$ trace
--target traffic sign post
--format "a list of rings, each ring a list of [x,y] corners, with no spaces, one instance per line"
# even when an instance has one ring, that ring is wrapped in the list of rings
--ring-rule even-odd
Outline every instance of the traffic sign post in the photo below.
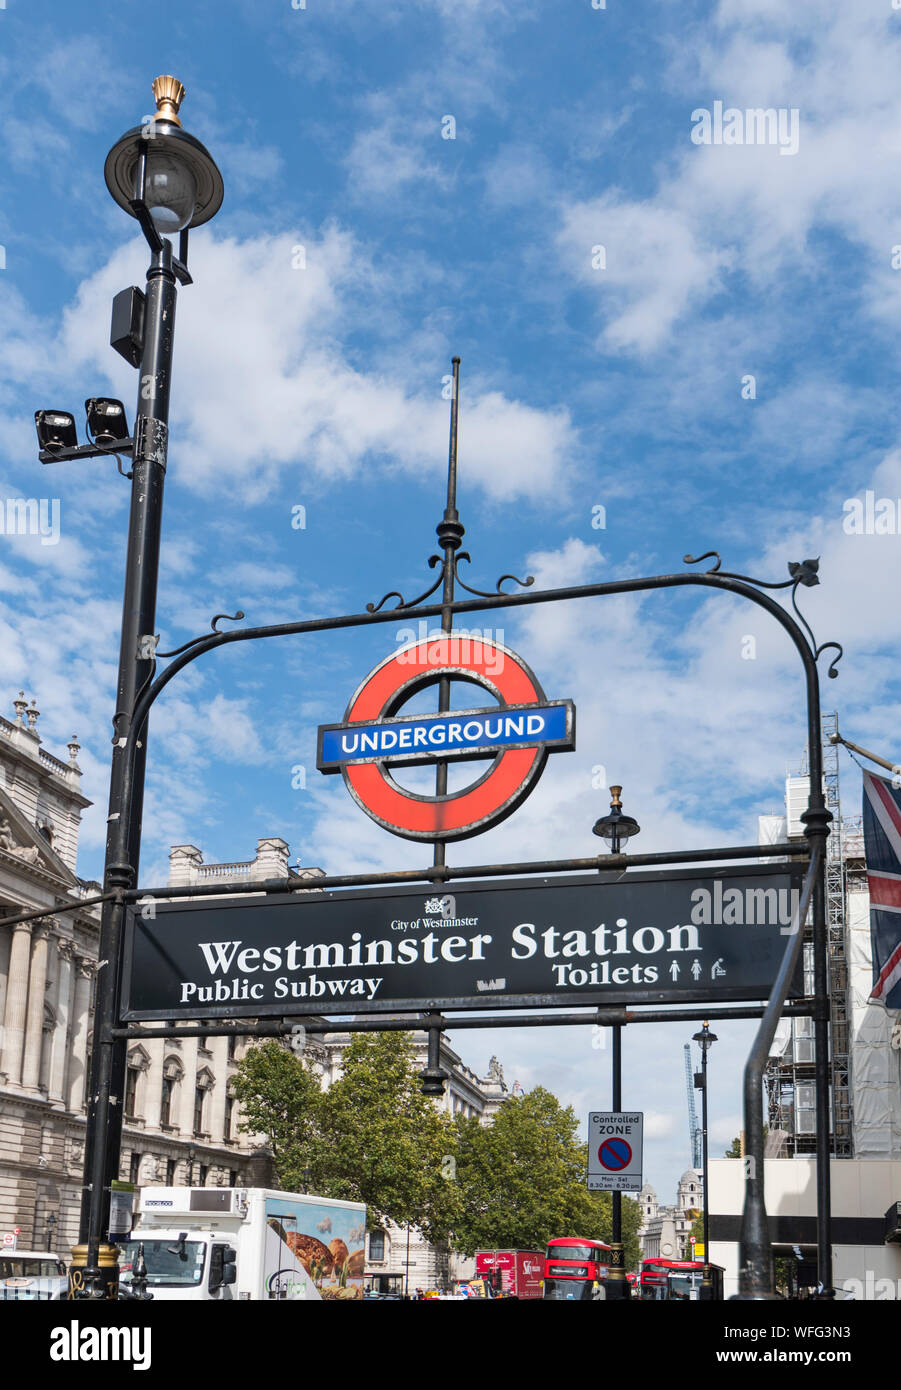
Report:
[[[640,1192],[642,1183],[643,1112],[618,1112],[594,1112],[589,1115],[588,1160],[587,1183],[589,1190],[620,1192]]]

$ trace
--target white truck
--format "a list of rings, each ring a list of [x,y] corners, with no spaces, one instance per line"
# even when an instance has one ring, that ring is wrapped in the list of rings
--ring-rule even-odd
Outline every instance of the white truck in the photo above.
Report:
[[[120,1240],[120,1284],[129,1289],[141,1247],[146,1271],[146,1291],[156,1300],[361,1300],[365,1254],[366,1208],[360,1203],[266,1189],[147,1187],[140,1192],[137,1223],[127,1240]]]

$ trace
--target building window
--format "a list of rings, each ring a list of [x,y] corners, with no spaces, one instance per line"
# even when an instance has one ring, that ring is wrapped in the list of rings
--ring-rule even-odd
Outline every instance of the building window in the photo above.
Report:
[[[171,1186],[175,1185],[177,1161],[174,1159],[168,1159],[166,1165],[166,1185]]]
[[[234,1099],[230,1096],[226,1096],[225,1102],[224,1123],[224,1139],[227,1141],[232,1138],[232,1127],[233,1119]]]
[[[173,1078],[164,1076],[162,1084],[161,1115],[160,1113],[161,1124],[168,1127],[171,1123],[171,1106],[175,1082]]]
[[[381,1231],[370,1232],[369,1241],[369,1252],[370,1260],[380,1262],[385,1260],[385,1234]]]
[[[125,1115],[129,1118],[134,1118],[136,1113],[136,1098],[138,1082],[140,1075],[140,1069],[129,1065],[126,1074],[125,1101]]]
[[[207,1035],[201,1035],[198,1039],[198,1048],[207,1052],[208,1048],[208,1039]]]
[[[205,1187],[207,1183],[207,1177],[209,1170],[208,1165],[199,1165],[199,1181],[198,1185],[201,1187]]]
[[[238,1043],[238,1038],[236,1034],[229,1034],[227,1039],[228,1049],[227,1053],[229,1061],[230,1060],[234,1059]]]
[[[141,1159],[141,1154],[133,1151],[130,1158],[129,1181],[135,1185],[139,1185],[139,1179]]]
[[[194,1134],[198,1136],[203,1133],[203,1112],[205,1091],[200,1087],[195,1088],[194,1115],[194,1123],[193,1121]]]
[[[239,1175],[237,1170],[230,1170],[229,1177],[229,1187],[236,1187],[238,1184]]]

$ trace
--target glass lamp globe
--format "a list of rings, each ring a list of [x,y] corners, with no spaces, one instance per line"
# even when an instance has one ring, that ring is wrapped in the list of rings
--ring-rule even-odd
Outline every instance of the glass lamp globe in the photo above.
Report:
[[[146,181],[145,201],[157,231],[162,235],[173,235],[189,225],[193,219],[197,202],[197,187],[195,177],[187,163],[162,150],[151,150],[148,155]]]

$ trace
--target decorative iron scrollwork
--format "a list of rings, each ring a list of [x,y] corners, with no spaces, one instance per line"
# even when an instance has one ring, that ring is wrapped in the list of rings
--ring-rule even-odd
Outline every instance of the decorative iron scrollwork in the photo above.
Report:
[[[178,648],[165,652],[156,652],[157,657],[163,657],[170,658],[178,655],[201,642],[205,641],[209,634],[205,633],[188,641]],[[210,628],[211,632],[219,634],[220,630],[218,626],[219,622],[224,620],[231,621],[242,621],[245,617],[244,611],[239,609],[234,615],[222,614],[217,614],[211,619]]]
[[[774,590],[791,589],[792,608],[807,634],[815,662],[827,649],[835,649],[838,654],[830,663],[827,673],[830,678],[837,678],[837,665],[843,655],[843,648],[838,642],[830,641],[818,645],[811,627],[797,605],[797,593],[799,586],[812,587],[819,585],[819,557],[808,558],[798,562],[788,562],[789,579],[781,582],[768,582],[745,575],[721,570],[721,558],[718,552],[710,551],[696,558],[686,554],[682,561],[687,564],[696,564],[714,556],[717,562],[705,573],[716,574],[722,578],[729,578],[761,588]]]
[[[400,591],[390,591],[383,596],[376,605],[370,602],[366,604],[366,611],[370,613],[378,612],[390,598],[398,598],[398,603],[393,607],[398,611],[412,608],[421,603],[437,589],[444,579],[445,561],[441,556],[434,554],[429,557],[428,563],[430,567],[441,566],[441,570],[435,582],[423,593],[413,600],[406,601]]]
[[[530,587],[535,583],[534,576],[528,575],[523,580],[512,574],[504,574],[498,580],[494,591],[483,591],[472,587],[465,583],[459,573],[458,565],[459,561],[464,560],[471,564],[471,557],[467,551],[461,551],[454,559],[454,575],[461,588],[475,596],[491,598],[506,592],[501,586],[508,580],[521,587]]]

